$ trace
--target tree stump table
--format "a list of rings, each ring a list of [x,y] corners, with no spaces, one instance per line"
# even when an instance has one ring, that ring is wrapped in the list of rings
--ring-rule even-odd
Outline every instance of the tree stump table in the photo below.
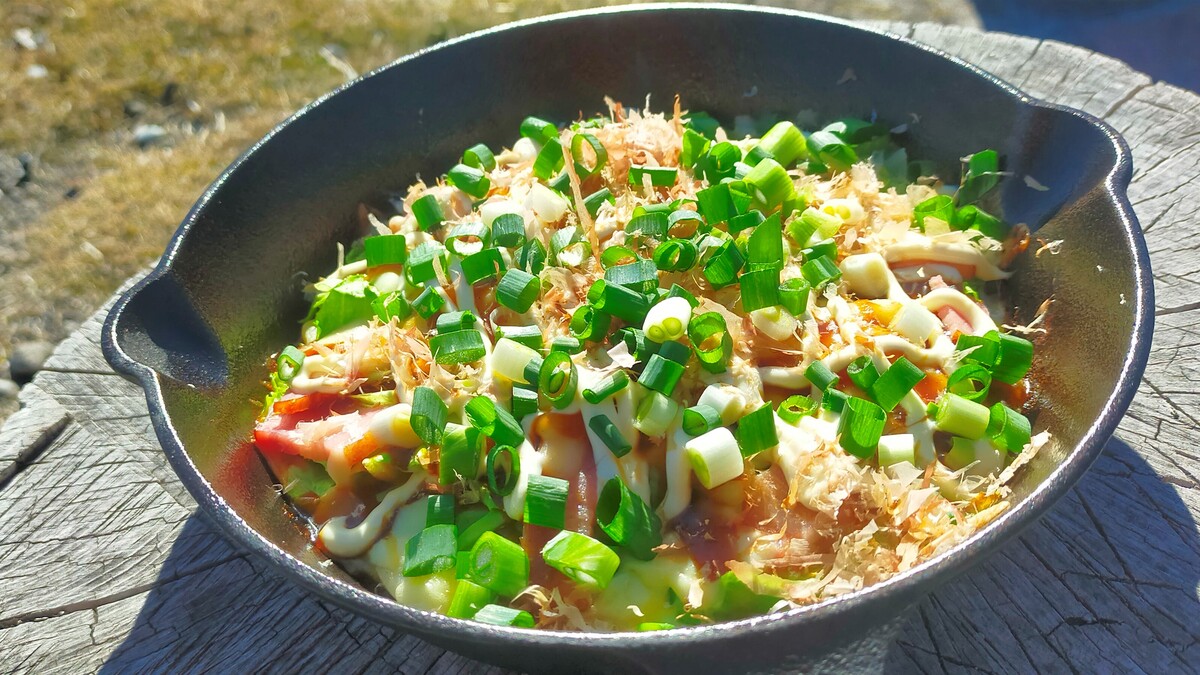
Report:
[[[878,26],[959,55],[1039,98],[1076,107],[1108,120],[1132,146],[1136,172],[1129,194],[1149,242],[1156,282],[1158,324],[1150,360],[1136,398],[1115,437],[1087,475],[1046,517],[991,559],[914,607],[880,665],[887,672],[1200,672],[1200,666],[1200,268],[1200,170],[1200,96],[1157,82],[1108,57],[1060,43],[928,24]],[[264,563],[235,549],[205,521],[168,466],[152,431],[142,390],[113,373],[102,357],[98,343],[105,308],[62,344],[37,378],[20,394],[23,407],[0,431],[0,671],[281,671],[483,672],[487,667],[327,604],[273,574]]]

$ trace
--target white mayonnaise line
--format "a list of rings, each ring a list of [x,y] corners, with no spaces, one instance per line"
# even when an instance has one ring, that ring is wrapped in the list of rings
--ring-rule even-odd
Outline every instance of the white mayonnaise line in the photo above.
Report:
[[[594,369],[577,365],[579,379],[575,402],[581,412],[595,463],[598,489],[603,487],[612,478],[620,476],[628,487],[646,501],[650,500],[648,469],[647,463],[635,449],[619,459],[615,456],[592,429],[588,422],[593,417],[603,414],[613,421],[626,439],[636,438],[632,426],[633,412],[631,403],[626,418],[628,429],[623,427],[615,396],[595,404],[588,403],[582,396],[582,391],[595,385],[603,376]],[[628,386],[620,393],[627,393],[632,387]]]
[[[685,510],[691,501],[691,467],[684,447],[690,438],[682,429],[682,417],[680,413],[673,422],[666,438],[665,470],[667,483],[665,495],[661,507],[663,520],[669,520],[677,516]]]
[[[945,287],[933,290],[918,300],[921,304],[934,313],[945,307],[949,307],[967,319],[972,328],[971,335],[982,335],[990,330],[999,330],[988,313],[967,296],[954,288]]]
[[[318,535],[325,548],[335,557],[351,558],[363,555],[381,535],[384,522],[397,508],[409,500],[421,487],[428,477],[424,471],[418,470],[402,485],[389,491],[382,501],[364,520],[354,527],[347,527],[348,517],[338,517],[330,519],[320,530]]]
[[[518,450],[520,465],[520,471],[516,485],[511,493],[503,498],[504,510],[509,517],[519,522],[523,520],[524,505],[530,475],[542,475],[542,468],[545,457],[532,444],[529,439],[532,433],[532,425],[537,415],[529,415],[524,419],[523,426],[525,438]]]
[[[462,270],[460,261],[456,259],[450,264],[448,272],[455,278],[455,296],[457,301],[458,309],[464,311],[470,311],[474,314],[478,314],[475,303],[473,287],[466,282],[465,275]]]
[[[932,261],[975,266],[975,277],[988,281],[1007,279],[1011,275],[995,266],[977,247],[965,243],[935,242],[924,239],[914,241],[897,242],[886,247],[883,252],[885,259],[892,264],[914,261]]]

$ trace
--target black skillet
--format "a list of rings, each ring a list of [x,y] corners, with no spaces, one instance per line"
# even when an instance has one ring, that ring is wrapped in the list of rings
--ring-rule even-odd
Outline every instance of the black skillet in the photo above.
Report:
[[[1150,348],[1153,288],[1145,244],[1125,193],[1132,171],[1127,146],[1111,127],[1079,111],[1041,103],[966,63],[906,40],[813,15],[739,6],[656,5],[568,14],[504,26],[442,44],[387,66],[312,103],[251,148],[216,180],[187,215],[157,268],[116,303],[105,326],[102,347],[112,365],[144,386],[156,432],[173,467],[204,511],[229,537],[320,597],[475,658],[522,669],[628,672],[702,672],[849,667],[880,648],[883,626],[939,585],[982,559],[1048,509],[1093,463],[1133,397]],[[520,120],[529,113],[563,121],[602,110],[604,94],[638,107],[648,96],[655,109],[669,110],[673,97],[727,121],[738,115],[810,113],[815,120],[862,115],[909,128],[903,137],[911,156],[934,159],[941,175],[957,177],[960,155],[990,146],[1000,151],[1012,176],[1002,182],[996,206],[1010,222],[1026,222],[1045,240],[1063,239],[1059,255],[1022,256],[1012,288],[1018,320],[1028,321],[1045,298],[1054,296],[1034,375],[1045,402],[1036,426],[1053,430],[1057,440],[1020,476],[1013,508],[962,546],[885,583],[804,609],[731,623],[655,633],[585,634],[498,628],[413,610],[364,589],[334,566],[321,566],[247,441],[257,410],[248,401],[261,398],[265,357],[294,339],[305,308],[297,278],[332,269],[336,244],[364,235],[356,210],[360,202],[385,205],[388,192],[445,171],[469,144],[511,144]]]

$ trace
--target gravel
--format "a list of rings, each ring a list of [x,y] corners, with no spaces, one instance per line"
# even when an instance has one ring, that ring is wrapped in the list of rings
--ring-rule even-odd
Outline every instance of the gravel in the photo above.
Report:
[[[54,345],[46,341],[29,341],[15,345],[9,357],[9,363],[10,375],[13,381],[23,384],[29,382],[36,372],[40,370],[52,352]]]

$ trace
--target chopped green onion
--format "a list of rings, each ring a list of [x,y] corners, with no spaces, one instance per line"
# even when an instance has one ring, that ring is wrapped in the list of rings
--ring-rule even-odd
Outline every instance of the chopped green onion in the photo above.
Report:
[[[739,442],[726,427],[718,427],[687,441],[684,447],[690,464],[698,479],[705,488],[712,489],[742,475],[745,467],[743,459],[746,450],[739,448]]]
[[[425,444],[436,445],[440,443],[448,420],[448,408],[443,400],[430,386],[419,386],[414,390],[410,421],[414,432]]]
[[[738,147],[729,142],[721,142],[712,145],[699,162],[705,179],[711,184],[720,183],[722,179],[733,177],[735,170],[735,166],[742,158],[742,152]]]
[[[847,367],[847,376],[859,389],[870,394],[872,385],[879,379],[880,375],[875,365],[870,356],[860,356],[852,361]]]
[[[404,577],[424,576],[455,567],[456,562],[457,544],[457,528],[452,524],[437,524],[425,528],[406,542],[402,573]]]
[[[680,162],[681,166],[691,169],[700,159],[710,146],[710,141],[700,134],[691,129],[685,129],[682,139]]]
[[[506,271],[496,289],[496,300],[501,304],[519,313],[526,313],[537,298],[540,290],[540,283],[537,277],[523,270],[514,268]]]
[[[464,164],[459,164],[447,171],[447,182],[476,199],[481,199],[487,195],[491,186],[490,180],[486,173],[480,169]]]
[[[691,268],[697,261],[697,249],[691,241],[684,239],[670,239],[659,244],[654,251],[653,260],[658,269],[670,272],[685,271]]]
[[[981,402],[986,396],[989,390],[992,379],[992,373],[979,364],[975,363],[963,363],[949,376],[947,383],[947,390],[975,402]]]
[[[458,481],[474,479],[479,475],[480,459],[484,446],[484,437],[476,428],[453,424],[447,424],[443,435],[439,456],[439,473],[438,482],[442,485],[449,485]]]
[[[426,527],[442,524],[455,524],[455,502],[453,494],[431,494],[427,496]]]
[[[480,221],[456,224],[446,236],[445,243],[448,250],[453,254],[463,257],[482,251],[488,245],[490,238],[490,230]]]
[[[645,178],[649,178],[650,184],[654,187],[671,187],[676,183],[679,170],[675,167],[651,167],[634,165],[629,167],[628,180],[629,184],[635,186],[643,186]]]
[[[471,619],[479,622],[492,625],[517,627],[522,628],[534,628],[536,624],[532,615],[526,611],[495,604],[489,604],[479,609]]]
[[[548,139],[538,152],[532,169],[535,177],[548,181],[563,168],[564,160],[563,153],[560,141],[557,137]]]
[[[709,225],[716,225],[726,221],[732,216],[737,214],[731,197],[730,190],[727,184],[715,184],[708,188],[697,190],[696,195],[699,210]]]
[[[530,414],[536,413],[539,409],[537,392],[531,389],[514,386],[512,393],[512,399],[511,404],[513,416],[519,420]]]
[[[571,531],[561,531],[542,548],[542,556],[549,566],[561,572],[581,587],[602,590],[608,586],[620,563],[619,556],[607,546],[589,536]]]
[[[588,425],[591,430],[612,453],[615,457],[623,457],[633,449],[631,444],[606,414],[600,414],[592,417],[588,421]]]
[[[411,306],[400,292],[396,291],[376,298],[372,302],[372,309],[376,317],[385,322],[389,322],[394,319],[403,321],[412,315],[413,311]]]
[[[948,467],[955,470],[963,469],[974,462],[976,458],[976,441],[961,437],[953,437],[951,448],[943,457],[942,462]]]
[[[276,372],[282,382],[286,383],[291,381],[301,369],[305,358],[305,354],[295,346],[289,345],[281,351],[276,360],[277,361]]]
[[[684,372],[684,367],[678,363],[668,359],[659,354],[653,354],[648,361],[642,373],[638,378],[638,382],[649,389],[659,392],[665,396],[671,396]]]
[[[994,378],[1011,385],[1015,385],[1025,376],[1031,367],[1033,351],[1033,346],[1031,342],[1018,336],[1010,334],[999,334],[999,355],[992,372]]]
[[[887,412],[891,412],[900,402],[925,376],[924,371],[910,362],[906,357],[901,356],[883,373],[878,378],[868,390],[875,402]]]
[[[657,355],[674,362],[682,366],[686,366],[692,355],[692,349],[680,342],[672,341],[668,341],[661,344],[656,352]]]
[[[607,162],[608,154],[605,148],[595,136],[585,133],[576,133],[572,139],[570,149],[575,171],[580,181],[584,180],[600,172]],[[589,168],[584,152],[585,144],[592,149],[594,158]]]
[[[634,211],[624,230],[629,234],[635,234],[659,240],[666,238],[669,219],[669,214],[662,210],[648,208],[644,205],[639,205]],[[664,205],[652,205],[656,206],[666,206]]]
[[[927,218],[934,218],[949,225],[954,219],[954,208],[953,199],[947,195],[936,195],[919,203],[914,207],[913,214],[914,223],[921,231],[925,231],[925,222]]]
[[[954,198],[955,202],[960,205],[970,204],[978,200],[997,185],[999,181],[999,158],[997,152],[991,149],[985,149],[970,156],[967,160],[962,180]]]
[[[774,266],[767,268],[743,273],[739,280],[741,291],[741,300],[744,311],[749,312],[769,307],[774,307],[780,305],[780,270]]]
[[[749,456],[778,445],[779,441],[774,419],[774,411],[769,403],[764,405],[742,417],[738,422],[737,431],[737,443],[743,456]]]
[[[718,247],[705,263],[703,269],[703,275],[716,290],[736,282],[738,272],[744,264],[744,258],[733,241],[726,241]]]
[[[813,387],[821,390],[825,390],[829,389],[831,385],[837,382],[838,378],[822,361],[814,360],[807,368],[804,375],[806,380],[810,382]]]
[[[779,287],[779,300],[784,309],[799,319],[807,310],[811,287],[806,280],[800,277],[796,277],[783,282]]]
[[[456,521],[459,531],[458,543],[460,551],[469,551],[483,534],[497,529],[506,522],[506,518],[502,510],[485,510],[481,512],[475,511],[465,511],[458,514]]]
[[[880,467],[886,467],[903,462],[916,465],[915,457],[916,443],[913,434],[907,434],[881,435],[877,445],[878,462]]]
[[[610,245],[604,249],[600,257],[601,266],[606,270],[612,267],[634,263],[639,260],[637,253],[629,247],[617,245]]]
[[[532,349],[539,350],[543,347],[543,336],[540,328],[536,325],[528,326],[512,326],[496,325],[495,330],[497,339],[506,338]]]
[[[507,268],[499,250],[492,248],[488,248],[463,258],[460,264],[467,283],[473,285],[482,281],[495,278]]]
[[[823,211],[814,207],[808,207],[803,210],[798,218],[794,218],[788,223],[787,230],[788,234],[797,244],[804,246],[815,234],[823,239],[831,237],[839,231],[842,225],[842,220],[837,216]]]
[[[467,578],[472,581],[502,596],[512,597],[517,595],[528,586],[529,560],[521,546],[493,532],[484,532],[471,549]]]
[[[754,228],[764,222],[766,218],[760,210],[753,209],[745,213],[730,217],[727,226],[728,231],[732,234],[736,234],[747,229]]]
[[[655,556],[653,549],[662,543],[661,522],[653,510],[635,493],[630,490],[620,478],[612,478],[603,486],[596,504],[596,521],[601,530],[616,544],[626,549],[631,555],[641,560],[650,560]]]
[[[823,130],[812,133],[808,138],[807,147],[809,154],[818,159],[827,166],[840,171],[846,171],[859,160],[857,155],[852,147],[835,134],[828,131]]]
[[[956,351],[961,361],[977,363],[990,370],[996,363],[999,357],[1000,349],[1000,343],[999,332],[992,330],[981,336],[970,335],[965,333],[960,334],[956,341]]]
[[[524,217],[517,213],[505,213],[498,216],[492,221],[491,228],[492,239],[497,245],[512,248],[522,246],[526,240]]]
[[[766,158],[758,162],[746,176],[744,180],[756,189],[756,201],[761,204],[766,211],[773,211],[796,196],[795,186],[791,178],[781,164],[774,159]]]
[[[565,512],[568,496],[569,483],[565,480],[548,476],[530,475],[528,481],[524,510],[524,522],[533,525],[538,525],[562,530],[565,520]]]
[[[769,265],[778,269],[783,267],[783,248],[781,219],[778,214],[774,214],[756,227],[750,235],[747,244],[747,260],[750,265]]]
[[[792,122],[783,121],[776,124],[761,138],[759,146],[767,152],[781,165],[785,167],[790,166],[806,153],[806,142],[801,132]]]
[[[419,228],[423,231],[431,231],[439,228],[446,219],[442,208],[435,195],[428,193],[413,202],[411,210],[417,221]]]
[[[495,599],[495,595],[489,590],[471,581],[464,579],[459,579],[456,583],[446,615],[455,618],[468,619],[474,617],[478,611]]]
[[[660,437],[664,435],[677,415],[679,406],[675,401],[654,390],[647,390],[646,396],[639,403],[634,422],[636,428],[644,434],[650,437]]]
[[[519,481],[520,473],[520,453],[510,445],[498,445],[488,452],[486,460],[486,469],[488,485],[493,492],[502,497],[507,496],[512,493]]]
[[[591,387],[583,389],[582,393],[583,397],[588,403],[597,404],[609,398],[627,387],[630,381],[625,371],[619,369],[599,380]]]
[[[939,430],[959,436],[974,440],[983,437],[987,431],[990,420],[990,411],[984,406],[952,393],[944,393],[937,402],[934,418],[935,424]]]
[[[684,410],[682,421],[682,427],[685,433],[691,436],[699,436],[721,426],[722,422],[720,412],[708,405],[699,404]]]
[[[813,288],[820,288],[829,283],[834,283],[841,279],[842,272],[831,257],[822,256],[805,262],[801,267],[801,271],[804,278]]]
[[[444,308],[446,304],[446,300],[436,287],[432,286],[426,286],[412,303],[412,307],[423,319],[430,319]]]
[[[837,249],[836,242],[832,239],[825,239],[805,247],[801,252],[804,260],[808,261],[823,257],[826,257],[832,260],[836,259]]]
[[[605,202],[612,204],[616,202],[610,190],[606,187],[600,189],[584,198],[584,202],[585,208],[592,217],[596,216],[602,204]]]
[[[494,155],[490,149],[484,144],[477,144],[464,151],[462,158],[462,163],[468,166],[488,171],[495,169],[496,163]]]
[[[844,403],[838,428],[840,446],[854,456],[864,459],[871,457],[875,452],[886,423],[886,414],[882,408],[874,403],[865,399],[849,395]]]
[[[1029,420],[1023,415],[1013,410],[1001,402],[997,402],[990,409],[989,421],[987,429],[987,434],[998,449],[1014,454],[1020,453],[1031,440],[1031,426]]]
[[[611,322],[611,315],[601,311],[593,304],[583,304],[576,308],[572,315],[569,327],[573,336],[583,342],[599,342],[607,335]]]
[[[619,342],[623,342],[626,346],[628,351],[636,361],[645,361],[651,354],[655,353],[657,343],[647,340],[642,330],[635,327],[625,327],[614,333],[609,342],[615,346]]]
[[[643,330],[648,338],[656,342],[665,342],[679,339],[685,334],[687,326],[691,318],[692,308],[685,298],[676,297],[664,299],[650,308],[646,315],[643,326]]]
[[[435,241],[426,241],[418,245],[410,254],[404,270],[407,278],[413,285],[435,279],[437,275],[437,265],[445,266],[445,249],[441,244]]]
[[[520,125],[520,135],[538,143],[543,143],[549,139],[558,137],[558,131],[555,125],[543,119],[532,116],[524,118]]]
[[[619,285],[608,283],[601,279],[596,281],[593,285],[593,290],[599,290],[600,299],[594,302],[596,308],[630,323],[641,325],[651,307],[651,299],[645,295]]]
[[[578,384],[578,370],[568,353],[551,351],[543,361],[538,376],[538,388],[555,409],[565,409],[573,402]]]
[[[471,399],[464,408],[465,415],[471,425],[500,445],[519,445],[525,438],[523,430],[512,414],[502,408],[498,407],[492,399],[483,395],[478,395]]]
[[[658,270],[653,261],[642,259],[631,263],[611,266],[605,270],[604,277],[607,284],[621,286],[640,293],[650,293],[659,287]]]
[[[582,351],[584,347],[582,342],[578,338],[567,336],[560,336],[553,339],[550,347],[550,351],[561,351],[570,354],[576,354]]]
[[[781,402],[776,412],[777,415],[786,423],[794,425],[803,417],[811,415],[816,412],[819,407],[818,403],[808,396],[800,395],[793,395]]]
[[[831,387],[825,390],[822,395],[821,407],[824,409],[834,413],[842,413],[846,402],[849,396],[844,392]]]
[[[714,372],[723,372],[733,351],[732,339],[729,335],[725,319],[719,312],[708,312],[693,316],[688,325],[688,337],[694,348],[697,356],[707,371]]]
[[[369,267],[393,264],[403,264],[407,259],[407,246],[405,236],[397,234],[367,237],[363,241],[365,259]]]
[[[441,365],[471,363],[481,360],[487,354],[482,335],[477,329],[459,330],[444,334],[440,333],[429,338],[429,345],[435,362]]]
[[[678,284],[673,284],[662,299],[666,299],[674,297],[683,297],[694,310],[698,305],[698,301],[692,293],[688,291]]]

